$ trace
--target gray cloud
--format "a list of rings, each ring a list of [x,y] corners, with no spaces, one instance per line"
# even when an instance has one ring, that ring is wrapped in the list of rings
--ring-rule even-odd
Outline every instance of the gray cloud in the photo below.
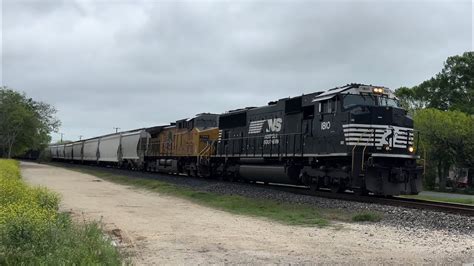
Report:
[[[472,49],[472,5],[470,1],[399,1],[281,1],[277,2],[261,1],[100,1],[19,1],[7,0],[3,2],[2,41],[2,80],[4,85],[24,91],[30,96],[56,105],[67,138],[74,139],[79,135],[87,137],[111,132],[114,125],[126,129],[165,123],[202,112],[220,112],[241,107],[263,105],[271,100],[330,88],[352,82],[386,85],[393,88],[416,85],[439,71],[445,58]]]

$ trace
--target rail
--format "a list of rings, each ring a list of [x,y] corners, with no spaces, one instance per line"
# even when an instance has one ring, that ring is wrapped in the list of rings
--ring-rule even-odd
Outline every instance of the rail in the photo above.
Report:
[[[266,186],[272,189],[298,194],[322,197],[332,199],[378,204],[392,206],[408,208],[441,212],[445,213],[449,213],[467,216],[474,217],[474,205],[441,202],[425,200],[397,197],[385,197],[372,195],[366,196],[360,196],[350,193],[335,193],[323,191],[312,191],[304,186],[289,186],[277,184],[268,184],[266,185],[262,184],[262,186]]]

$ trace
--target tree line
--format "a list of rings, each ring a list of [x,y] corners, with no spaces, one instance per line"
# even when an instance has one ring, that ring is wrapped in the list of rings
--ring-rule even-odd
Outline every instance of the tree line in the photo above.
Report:
[[[426,170],[425,177],[425,186],[430,187],[438,185],[441,190],[445,190],[449,170],[453,167],[468,169],[468,185],[473,187],[474,166],[474,52],[465,52],[465,53],[447,58],[441,71],[433,77],[412,88],[404,87],[397,89],[395,93],[400,100],[402,105],[411,113],[414,119],[415,129],[420,132],[420,140],[418,144],[420,154],[425,155]],[[437,178],[439,184],[434,184]]]
[[[34,100],[28,97],[23,93],[18,92],[6,87],[0,87],[0,157],[5,157],[9,158],[23,154],[28,150],[43,150],[51,140],[50,133],[57,130],[60,125],[60,121],[55,117],[56,109],[52,106],[46,103]]]

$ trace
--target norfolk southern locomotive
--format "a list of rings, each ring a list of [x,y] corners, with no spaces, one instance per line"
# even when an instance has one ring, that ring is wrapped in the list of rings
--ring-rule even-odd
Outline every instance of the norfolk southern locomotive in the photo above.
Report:
[[[359,194],[373,193],[379,195],[418,194],[421,189],[422,169],[416,165],[417,156],[414,152],[414,140],[413,121],[400,106],[392,91],[384,87],[356,84],[351,84],[329,90],[271,102],[266,106],[234,110],[220,115],[205,113],[190,119],[183,119],[169,125],[127,131],[62,145],[51,145],[49,149],[53,159],[113,166],[151,171],[209,177],[231,180],[256,181],[271,183],[306,185],[313,189],[329,188],[334,192],[352,190]]]

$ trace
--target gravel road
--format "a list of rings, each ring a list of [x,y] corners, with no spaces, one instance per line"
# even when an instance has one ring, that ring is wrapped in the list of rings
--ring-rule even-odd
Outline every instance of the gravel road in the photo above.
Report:
[[[111,183],[89,175],[57,167],[21,162],[23,178],[31,184],[45,186],[62,195],[61,210],[70,212],[79,220],[101,220],[106,230],[115,236],[123,250],[131,255],[133,264],[221,264],[225,263],[238,264],[286,263],[299,264],[315,263],[334,264],[424,264],[439,263],[460,264],[464,262],[474,262],[474,240],[472,235],[438,229],[432,231],[423,226],[415,231],[411,228],[399,227],[387,223],[367,224],[335,223],[331,226],[323,228],[290,226],[262,219],[236,215],[198,205],[185,200],[127,186]]]

